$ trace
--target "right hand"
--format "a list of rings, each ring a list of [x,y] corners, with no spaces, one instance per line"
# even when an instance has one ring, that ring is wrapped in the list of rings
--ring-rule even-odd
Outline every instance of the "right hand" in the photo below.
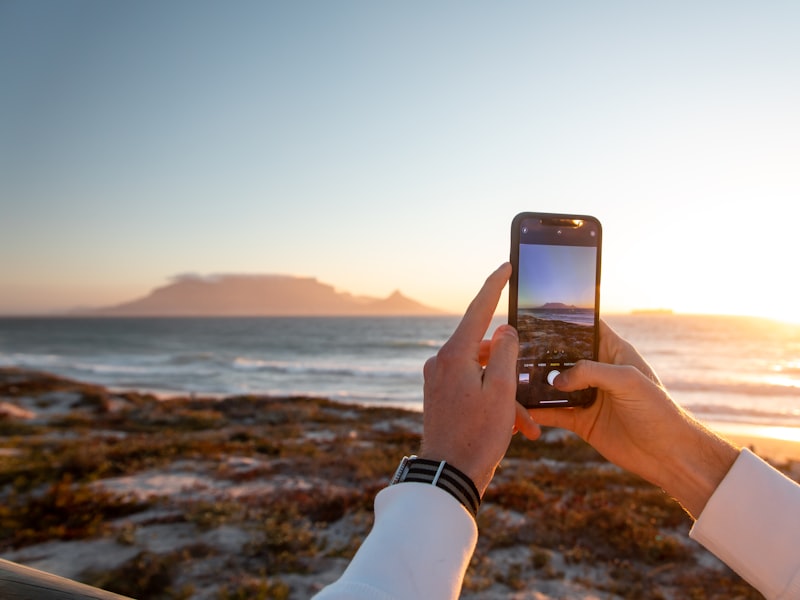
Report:
[[[573,391],[590,387],[598,388],[596,402],[589,407],[569,409],[561,408],[535,409],[528,411],[534,421],[541,425],[560,427],[574,431],[610,461],[661,487],[681,501],[693,516],[698,516],[711,494],[735,460],[738,452],[734,447],[709,431],[673,401],[650,366],[632,345],[621,338],[605,322],[601,322],[599,356],[600,362],[582,361],[556,378],[553,385],[563,391]]]

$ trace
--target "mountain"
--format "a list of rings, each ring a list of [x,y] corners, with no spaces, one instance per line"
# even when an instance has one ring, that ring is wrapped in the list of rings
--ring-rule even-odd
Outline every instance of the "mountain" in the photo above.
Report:
[[[337,292],[334,287],[311,278],[280,275],[223,275],[211,276],[186,275],[176,277],[168,285],[155,289],[145,297],[114,306],[99,309],[83,313],[99,316],[272,316],[421,315],[443,314],[440,310],[429,307],[404,296],[398,291],[383,299],[357,296],[344,292]]]
[[[573,309],[578,308],[574,305],[568,305],[564,303],[558,302],[548,302],[538,308],[543,309]]]

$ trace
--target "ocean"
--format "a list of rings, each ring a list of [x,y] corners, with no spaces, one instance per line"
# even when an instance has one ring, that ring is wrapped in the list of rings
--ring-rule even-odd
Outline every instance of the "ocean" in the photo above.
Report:
[[[339,401],[366,404],[385,404],[421,410],[423,363],[446,341],[458,322],[458,317],[320,317],[308,318],[0,318],[0,365],[40,370],[117,389],[135,389],[155,392],[164,396],[257,394],[323,396]],[[607,322],[636,346],[657,371],[675,399],[703,421],[719,423],[800,428],[800,327],[757,318],[658,314],[607,315]]]
[[[593,308],[558,308],[554,309],[550,308],[520,308],[518,311],[519,315],[529,315],[538,319],[547,320],[562,321],[579,325],[592,325],[594,322],[595,312]]]

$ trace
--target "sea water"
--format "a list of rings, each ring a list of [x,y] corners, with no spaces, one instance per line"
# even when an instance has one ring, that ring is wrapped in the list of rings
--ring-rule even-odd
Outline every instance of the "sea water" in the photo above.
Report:
[[[702,420],[729,423],[776,426],[800,427],[800,326],[751,317],[670,315],[628,315],[608,318],[609,323],[624,337],[630,340],[655,369],[674,399]]]
[[[283,318],[46,318],[0,319],[0,365],[37,369],[114,388],[146,390],[169,396],[183,394],[214,395],[252,394],[322,396],[347,402],[382,403],[412,407],[421,406],[422,364],[446,341],[459,319],[455,317],[389,318],[351,317],[319,317]]]
[[[422,365],[446,341],[459,321],[458,317],[421,317],[301,318],[0,318],[0,365],[40,370],[117,389],[138,389],[165,395],[211,395],[262,394],[282,396],[309,395],[365,404],[384,404],[422,409]],[[653,366],[676,401],[705,421],[800,428],[800,326],[747,317],[648,315],[607,315],[608,323],[632,342]],[[497,318],[493,326],[505,321]]]

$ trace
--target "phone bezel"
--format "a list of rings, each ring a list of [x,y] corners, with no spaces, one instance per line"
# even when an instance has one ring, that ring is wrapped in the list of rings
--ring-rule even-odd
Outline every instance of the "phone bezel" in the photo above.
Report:
[[[600,301],[600,291],[602,252],[602,225],[596,217],[588,215],[560,213],[523,212],[516,215],[512,221],[511,230],[511,246],[510,259],[512,266],[512,273],[509,282],[508,323],[517,329],[518,303],[519,270],[520,230],[522,221],[529,219],[552,220],[579,220],[592,222],[596,227],[597,234],[596,239],[596,259],[594,297],[594,319],[593,360],[597,360],[599,351]],[[596,389],[589,387],[590,391],[583,394],[577,393],[567,394],[568,398],[566,402],[541,404],[537,403],[521,403],[528,408],[574,407],[591,405],[596,397]],[[517,373],[518,400],[520,399],[519,390],[519,376]]]

